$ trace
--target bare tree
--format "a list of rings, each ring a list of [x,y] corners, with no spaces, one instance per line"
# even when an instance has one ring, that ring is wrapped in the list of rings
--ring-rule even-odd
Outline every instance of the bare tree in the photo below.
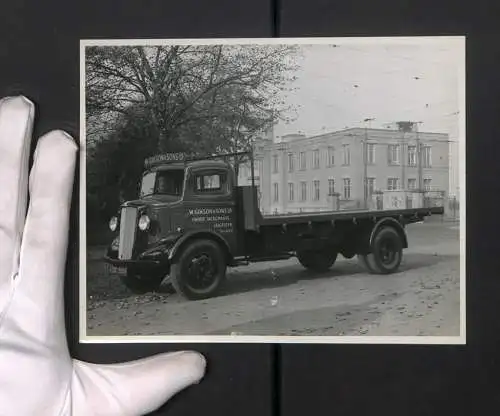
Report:
[[[197,130],[208,135],[204,141],[228,148],[231,141],[237,149],[241,142],[252,137],[257,130],[261,130],[280,119],[287,119],[290,111],[281,98],[294,78],[296,47],[285,45],[224,45],[186,46],[174,45],[170,46],[90,47],[86,49],[86,100],[88,133],[100,135],[121,114],[126,114],[130,107],[142,107],[147,111],[156,130],[158,150],[165,151],[176,141],[183,139],[182,134],[192,135]]]

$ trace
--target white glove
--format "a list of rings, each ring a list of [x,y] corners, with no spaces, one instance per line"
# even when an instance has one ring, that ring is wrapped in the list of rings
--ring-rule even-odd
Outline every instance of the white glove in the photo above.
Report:
[[[11,97],[0,100],[0,416],[52,416],[81,415],[138,416],[154,411],[175,394],[186,387],[200,381],[205,371],[205,360],[200,354],[193,352],[181,352],[161,355],[128,363],[112,365],[95,365],[71,359],[66,342],[63,308],[63,283],[67,245],[68,223],[77,147],[72,138],[62,131],[53,131],[40,138],[35,154],[33,166],[29,179],[30,205],[26,214],[28,186],[28,162],[35,106],[25,97]]]

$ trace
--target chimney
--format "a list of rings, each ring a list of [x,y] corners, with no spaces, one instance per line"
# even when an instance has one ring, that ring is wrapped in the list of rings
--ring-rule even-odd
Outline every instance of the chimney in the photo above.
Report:
[[[412,132],[414,129],[415,122],[407,121],[398,121],[396,123],[399,131],[406,132]]]

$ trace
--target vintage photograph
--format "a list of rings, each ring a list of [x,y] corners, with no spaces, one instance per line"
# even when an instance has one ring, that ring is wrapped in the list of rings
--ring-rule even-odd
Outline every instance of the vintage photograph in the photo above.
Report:
[[[82,160],[81,182],[80,335],[82,342],[124,341],[179,342],[465,343],[465,39],[461,37],[339,38],[192,40],[81,40]]]

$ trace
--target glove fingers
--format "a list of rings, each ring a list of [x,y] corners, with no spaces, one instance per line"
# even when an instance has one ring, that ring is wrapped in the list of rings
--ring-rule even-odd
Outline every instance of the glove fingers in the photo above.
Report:
[[[114,416],[135,416],[149,413],[157,409],[178,392],[193,384],[198,383],[204,375],[206,363],[204,358],[196,352],[177,352],[179,353],[162,354],[139,360],[126,363],[110,365],[102,365],[90,364],[76,361],[72,389],[72,405],[75,410],[73,414],[80,414],[77,409],[85,409],[88,414]]]
[[[1,298],[5,293],[4,289],[10,285],[12,277],[17,271],[20,242],[25,219],[27,205],[28,171],[29,156],[31,144],[31,137],[34,115],[34,104],[24,97],[9,97],[0,101],[0,232],[0,312],[2,309]]]
[[[30,202],[21,246],[19,271],[15,299],[15,304],[23,309],[20,312],[26,319],[19,318],[25,331],[42,342],[54,342],[64,333],[63,314],[63,294],[64,272],[67,244],[69,216],[77,149],[75,142],[63,131],[53,131],[40,138],[35,153],[33,165],[30,176]]]

